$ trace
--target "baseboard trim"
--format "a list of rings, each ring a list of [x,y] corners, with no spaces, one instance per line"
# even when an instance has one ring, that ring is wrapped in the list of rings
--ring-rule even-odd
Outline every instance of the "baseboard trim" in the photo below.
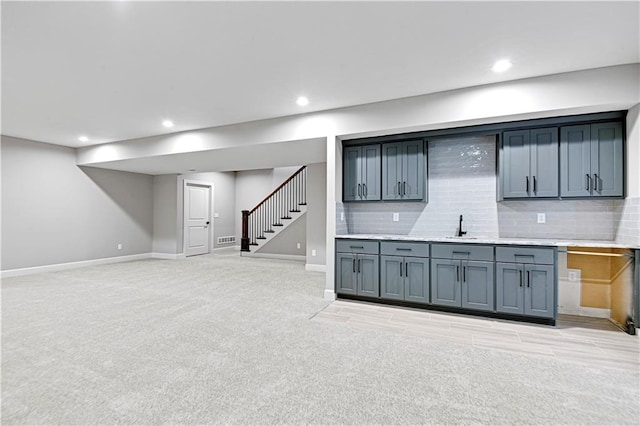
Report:
[[[308,262],[305,266],[305,270],[308,271],[317,272],[321,272],[326,273],[326,265],[312,264],[308,264]]]
[[[324,300],[335,301],[337,297],[336,298],[336,294],[333,290],[327,289],[325,289],[324,292]]]
[[[181,254],[162,253],[158,253],[154,252],[151,257],[155,259],[172,260],[176,260],[180,258]],[[182,257],[184,257],[183,254]]]
[[[609,319],[610,317],[610,309],[601,308],[585,307],[580,306],[579,309],[578,315],[581,316],[600,318],[604,318]]]
[[[241,257],[245,257],[266,258],[282,260],[290,260],[302,262],[306,262],[306,256],[297,255],[275,254],[265,253],[245,252],[241,252]]]
[[[29,275],[43,273],[54,272],[77,269],[91,266],[95,266],[114,263],[118,263],[139,260],[153,258],[153,253],[142,253],[144,254],[139,254],[97,259],[64,263],[31,267],[6,270],[0,272],[0,278],[6,278]]]

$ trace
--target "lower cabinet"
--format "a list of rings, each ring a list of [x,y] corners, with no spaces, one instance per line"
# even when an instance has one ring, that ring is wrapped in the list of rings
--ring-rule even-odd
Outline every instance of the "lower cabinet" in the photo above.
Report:
[[[433,251],[431,263],[431,303],[437,305],[487,311],[494,311],[494,276],[493,247],[484,246],[468,247],[457,245],[433,245]]]
[[[429,303],[429,261],[427,258],[409,257],[404,257],[381,255],[381,292],[380,297],[388,299],[410,301],[424,303]]]
[[[503,313],[549,318],[556,318],[556,276],[554,262],[555,253],[553,249],[534,249],[496,248],[497,261],[496,268],[497,277],[496,282],[496,311]],[[536,256],[538,262],[544,262],[548,264],[536,263]],[[514,262],[507,262],[503,260],[511,260]]]
[[[377,241],[363,240],[337,240],[336,245],[336,289],[337,293],[373,297],[379,297],[379,250]]]

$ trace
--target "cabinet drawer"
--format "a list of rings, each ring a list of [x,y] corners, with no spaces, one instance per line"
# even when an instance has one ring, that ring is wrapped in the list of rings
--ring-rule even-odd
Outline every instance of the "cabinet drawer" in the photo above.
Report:
[[[338,239],[336,242],[336,252],[341,253],[352,253],[375,254],[379,254],[378,241],[366,240]]]
[[[554,249],[544,248],[514,247],[496,247],[496,262],[522,263],[549,264],[554,264]]]
[[[472,244],[432,244],[432,258],[472,260],[489,261],[494,261],[493,246],[480,246]]]
[[[381,254],[386,255],[421,257],[429,257],[429,243],[411,242],[393,242],[383,241],[381,244]]]

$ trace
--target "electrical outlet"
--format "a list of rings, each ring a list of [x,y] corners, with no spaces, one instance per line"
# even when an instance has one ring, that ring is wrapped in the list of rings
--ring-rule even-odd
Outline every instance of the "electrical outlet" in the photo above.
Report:
[[[537,223],[542,224],[546,223],[546,214],[544,213],[538,213],[537,216]]]
[[[118,250],[122,250],[123,247],[121,243],[119,243],[118,245],[117,243],[117,248]]]
[[[298,250],[299,249],[301,248],[301,243],[297,243],[296,245]]]
[[[312,257],[313,256],[316,256],[316,251],[314,248],[311,252]]]
[[[395,222],[399,221],[399,213],[393,213],[393,221]]]
[[[219,217],[219,213],[217,212],[214,213],[214,218],[218,218]]]
[[[344,212],[341,212],[340,215],[340,220],[343,221],[345,220],[344,216]]]
[[[576,282],[577,280],[577,273],[574,271],[570,271],[568,274],[568,280],[571,282]]]

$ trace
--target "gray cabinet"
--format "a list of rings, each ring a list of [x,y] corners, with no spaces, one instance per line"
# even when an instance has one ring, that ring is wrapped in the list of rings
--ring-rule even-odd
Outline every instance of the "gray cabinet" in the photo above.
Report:
[[[558,156],[558,127],[537,129],[509,131],[503,133],[501,151],[501,172],[500,179],[502,190],[503,199],[518,198],[533,198],[558,197],[558,177],[559,173]]]
[[[372,145],[350,146],[344,148],[343,155],[343,201],[360,201],[381,200],[381,169],[380,144],[374,144]]]
[[[598,123],[561,127],[560,135],[560,193],[561,197],[622,197],[624,193],[624,165],[622,125],[619,121],[609,123]]]
[[[380,247],[381,271],[380,296],[387,299],[400,300],[422,303],[429,303],[429,244],[416,242],[396,242],[382,241]]]
[[[369,297],[379,297],[379,250],[377,241],[347,240],[337,240],[336,245],[336,291],[340,294],[368,296]]]
[[[425,197],[425,168],[424,143],[422,139],[416,140],[382,144],[382,200],[423,200]]]
[[[556,318],[556,282],[555,253],[554,249],[540,249],[505,247],[497,247],[496,252],[496,312],[547,318]]]
[[[493,247],[488,246],[462,245],[438,245],[432,245],[431,276],[431,303],[437,305],[464,308],[478,310],[492,311],[494,307],[494,276]]]

